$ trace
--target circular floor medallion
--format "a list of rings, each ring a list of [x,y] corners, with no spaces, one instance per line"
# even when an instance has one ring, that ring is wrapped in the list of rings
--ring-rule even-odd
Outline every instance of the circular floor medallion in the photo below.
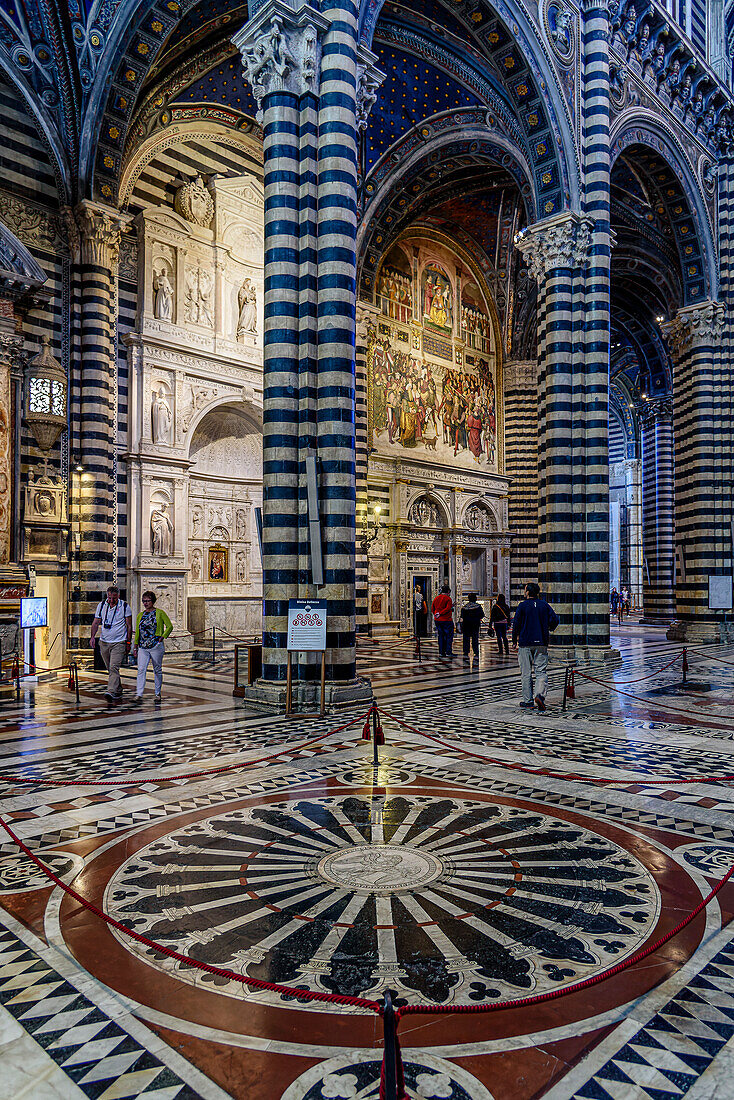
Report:
[[[436,880],[444,870],[442,862],[431,854],[401,845],[375,844],[364,844],[326,855],[317,864],[317,874],[326,881],[359,894],[376,894],[385,895],[422,888]]]
[[[377,1100],[379,1094],[381,1063],[373,1052],[354,1051],[346,1055],[331,1059],[307,1070],[283,1092],[282,1100]],[[420,1055],[411,1055],[404,1060],[404,1074],[409,1096],[427,1100],[492,1100],[491,1094],[472,1074],[450,1062],[421,1051]]]
[[[39,890],[52,885],[51,881],[37,865],[29,857],[19,854],[0,858],[0,894],[7,894]],[[58,877],[69,883],[85,864],[79,856],[65,852],[40,850],[37,855]]]
[[[454,797],[400,795],[374,802],[366,796],[346,792],[215,813],[147,844],[118,867],[107,884],[103,903],[113,917],[151,939],[199,961],[286,986],[379,999],[387,987],[405,1002],[466,1003],[521,996],[562,987],[611,967],[643,945],[657,921],[661,901],[654,878],[637,858],[613,841],[586,828],[536,810]],[[294,1003],[288,995],[249,990],[240,983],[182,964],[115,932],[125,949],[181,981],[234,997],[248,997],[281,1006]]]
[[[678,848],[675,854],[682,859],[684,864],[709,877],[721,877],[728,872],[734,862],[734,844],[717,842],[709,843],[696,843]]]

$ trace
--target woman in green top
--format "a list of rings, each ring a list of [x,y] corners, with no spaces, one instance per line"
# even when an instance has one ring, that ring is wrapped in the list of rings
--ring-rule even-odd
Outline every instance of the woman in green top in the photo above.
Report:
[[[164,651],[164,639],[168,637],[172,631],[172,624],[165,612],[161,609],[155,609],[156,596],[152,591],[145,591],[142,596],[143,610],[137,617],[132,654],[138,656],[138,666],[136,696],[136,702],[142,702],[148,665],[152,660],[154,672],[155,702],[161,702],[162,678],[162,662]]]

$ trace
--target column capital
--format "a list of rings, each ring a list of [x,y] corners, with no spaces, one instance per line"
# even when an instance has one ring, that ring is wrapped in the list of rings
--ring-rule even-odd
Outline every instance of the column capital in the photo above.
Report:
[[[525,257],[531,274],[538,282],[542,282],[552,271],[562,268],[580,268],[587,264],[592,237],[592,221],[569,210],[529,226],[516,235],[514,244]]]
[[[672,422],[673,414],[673,397],[667,394],[662,396],[646,398],[637,405],[637,413],[644,427],[649,427],[660,422]]]
[[[502,371],[505,389],[513,386],[530,387],[536,388],[537,384],[538,368],[537,360],[523,361],[516,361],[508,360],[503,363]]]
[[[356,304],[356,342],[363,345],[367,343],[370,333],[370,329],[374,327],[377,316],[380,314],[380,309],[371,303],[363,300],[358,300]]]
[[[124,214],[113,208],[85,199],[76,208],[74,212],[76,224],[79,230],[82,262],[114,270],[117,265],[121,233],[132,223],[132,216]]]
[[[258,120],[261,121],[263,100],[270,93],[286,91],[299,96],[309,92],[318,94],[322,37],[330,22],[318,11],[306,3],[289,4],[285,0],[268,0],[231,40],[240,53],[258,108]]]
[[[660,326],[673,354],[679,354],[692,346],[700,344],[707,344],[721,339],[726,313],[726,306],[721,302],[709,300],[681,308],[673,319]]]
[[[377,91],[385,79],[385,74],[377,66],[378,57],[362,45],[358,50],[357,55],[356,119],[358,131],[367,129],[369,116],[377,98]]]

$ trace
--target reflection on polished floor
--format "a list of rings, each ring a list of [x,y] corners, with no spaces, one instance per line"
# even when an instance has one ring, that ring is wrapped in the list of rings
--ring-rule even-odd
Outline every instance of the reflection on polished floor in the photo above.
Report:
[[[117,1097],[317,1100],[378,1097],[382,1045],[382,1021],[366,1007],[294,999],[280,991],[246,987],[237,975],[318,993],[342,994],[379,1002],[388,988],[398,1005],[477,1006],[569,989],[548,1002],[489,1013],[406,1015],[400,1025],[407,1096],[449,1100],[677,1097],[705,1100],[731,1095],[734,1024],[734,885],[727,883],[695,920],[644,960],[585,988],[573,988],[635,956],[690,914],[733,864],[734,650],[723,646],[689,650],[687,683],[682,682],[682,648],[665,642],[664,633],[629,624],[613,636],[621,661],[578,667],[574,696],[561,708],[565,667],[554,663],[546,713],[521,711],[517,665],[485,641],[478,664],[440,661],[428,642],[419,665],[410,642],[361,645],[360,672],[372,678],[386,741],[375,770],[362,716],[263,718],[231,698],[231,662],[168,662],[163,705],[134,708],[131,672],[122,706],[105,709],[101,678],[83,678],[80,711],[62,682],[37,684],[1,701],[2,819],[54,874],[118,923],[111,926],[57,886],[4,833],[0,861],[0,1063],[4,1095],[30,1098]]]

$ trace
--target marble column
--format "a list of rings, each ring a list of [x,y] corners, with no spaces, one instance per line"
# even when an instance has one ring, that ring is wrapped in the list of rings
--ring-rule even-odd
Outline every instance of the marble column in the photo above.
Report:
[[[505,362],[503,371],[504,389],[505,453],[505,470],[511,481],[508,494],[508,523],[513,536],[512,548],[510,592],[507,597],[513,607],[523,598],[524,585],[538,577],[538,403],[537,362]]]
[[[608,574],[608,461],[601,482],[598,476],[600,454],[605,453],[607,398],[598,391],[595,355],[588,349],[584,333],[585,303],[585,269],[589,259],[592,231],[589,221],[570,211],[529,227],[516,242],[528,260],[530,272],[539,281],[538,482],[538,577],[541,588],[562,619],[552,642],[578,654],[605,652],[610,637],[607,604]],[[604,568],[605,588],[599,580],[599,570]],[[599,517],[600,499],[603,503],[603,524]],[[587,385],[587,362],[593,367]]]
[[[643,559],[642,536],[642,504],[641,459],[629,459],[624,461],[625,487],[625,495],[627,511],[628,562],[630,603],[632,611],[641,611],[643,604],[642,569]]]
[[[0,301],[0,567],[15,560],[13,532],[14,464],[13,460],[14,452],[15,418],[20,412],[14,408],[15,371],[21,362],[23,352],[23,336],[15,331],[16,327],[12,309],[12,302],[8,303],[10,307],[9,316],[5,316],[2,307],[5,303]],[[20,501],[15,499],[14,504],[16,511],[20,508]]]
[[[369,453],[368,430],[368,396],[367,359],[369,340],[374,327],[374,320],[380,310],[369,302],[357,301],[356,317],[355,372],[355,455],[356,477],[356,553],[355,576],[356,624],[357,634],[369,632],[368,591],[368,555],[362,541],[362,531],[368,520],[368,461]]]
[[[673,399],[666,396],[661,398],[650,398],[642,402],[638,410],[641,424],[643,538],[643,622],[670,622],[675,618],[674,482],[673,449]]]
[[[117,411],[115,397],[116,358],[115,335],[116,280],[121,232],[131,219],[117,210],[86,200],[77,207],[75,213],[80,239],[80,327],[81,361],[78,393],[74,394],[79,406],[79,455],[84,471],[79,479],[80,496],[76,503],[81,541],[79,549],[79,590],[72,596],[71,633],[75,643],[83,645],[100,595],[116,576],[116,513],[115,454],[117,431]]]
[[[711,300],[684,308],[664,328],[673,356],[673,402],[675,533],[676,553],[679,564],[676,586],[676,619],[667,633],[670,640],[720,641],[718,616],[708,609],[708,578],[713,575],[731,575],[732,552],[731,443],[730,403],[731,399],[730,365],[721,361],[721,347],[726,312],[723,303]]]
[[[356,9],[340,0],[322,3],[319,11],[304,4],[295,11],[280,0],[267,0],[234,40],[242,55],[262,119],[264,143],[265,235],[263,509],[263,676],[250,695],[266,705],[281,706],[284,694],[288,600],[295,597],[327,600],[327,674],[329,700],[334,703],[362,697],[370,691],[355,676],[355,357],[357,125],[359,113],[368,114],[380,80],[371,54],[358,48]],[[313,583],[308,528],[306,459],[317,457],[324,582],[318,589]],[[319,675],[319,659],[302,653],[294,656],[294,695],[297,701],[312,700]]]

